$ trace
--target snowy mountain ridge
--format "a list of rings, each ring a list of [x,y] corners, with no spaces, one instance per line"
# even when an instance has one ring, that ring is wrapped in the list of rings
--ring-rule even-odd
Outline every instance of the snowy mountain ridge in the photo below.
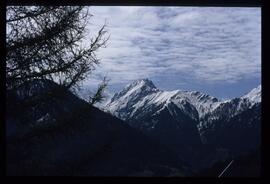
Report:
[[[168,104],[173,103],[180,109],[185,112],[185,104],[188,103],[198,112],[193,112],[190,114],[193,119],[201,119],[207,114],[211,113],[220,106],[232,102],[232,100],[223,101],[223,102],[212,96],[196,91],[175,90],[171,91],[165,91],[157,89],[153,82],[148,79],[140,79],[128,85],[120,92],[115,94],[111,100],[106,106],[107,111],[124,120],[126,120],[134,116],[136,113],[141,112],[141,113],[146,112],[154,106],[159,107],[156,113],[165,108],[168,108]],[[240,98],[240,102],[237,108],[240,112],[244,102],[245,103],[249,103],[249,107],[261,101],[261,84],[258,87],[252,90],[247,94]],[[197,117],[193,114],[198,114]]]
[[[207,129],[217,122],[224,119],[229,120],[238,115],[244,112],[253,108],[256,108],[256,106],[260,105],[261,101],[261,85],[259,85],[259,86],[251,90],[251,91],[239,98],[235,98],[230,100],[227,100],[221,103],[210,113],[205,117],[201,119],[198,125],[198,128],[199,132],[203,132],[201,131],[206,128]]]
[[[261,85],[259,85],[259,86],[253,89],[248,93],[240,98],[244,99],[248,99],[253,104],[261,102]]]

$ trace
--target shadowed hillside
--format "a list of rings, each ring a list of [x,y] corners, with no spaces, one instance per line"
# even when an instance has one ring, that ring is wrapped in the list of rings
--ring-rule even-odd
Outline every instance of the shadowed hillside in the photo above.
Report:
[[[126,176],[130,175],[163,176],[173,175],[186,176],[190,171],[187,172],[183,164],[175,154],[153,142],[146,137],[141,133],[118,119],[97,109],[50,81],[35,80],[28,86],[23,86],[15,91],[8,91],[7,106],[7,175],[77,175],[100,176]]]

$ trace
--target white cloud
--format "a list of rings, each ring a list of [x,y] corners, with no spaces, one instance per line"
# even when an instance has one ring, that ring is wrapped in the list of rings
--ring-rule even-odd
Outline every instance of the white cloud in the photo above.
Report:
[[[123,83],[145,77],[154,78],[157,76],[161,77],[165,73],[171,73],[183,75],[187,78],[207,83],[223,82],[228,83],[233,83],[243,79],[247,79],[256,77],[260,77],[261,56],[261,26],[260,17],[261,13],[259,8],[210,8],[202,7],[198,8],[184,7],[90,7],[90,11],[94,16],[90,21],[89,30],[95,31],[107,21],[108,26],[108,30],[111,36],[107,48],[99,50],[98,55],[101,59],[101,64],[94,73],[95,77],[105,75],[111,78],[110,84]]]

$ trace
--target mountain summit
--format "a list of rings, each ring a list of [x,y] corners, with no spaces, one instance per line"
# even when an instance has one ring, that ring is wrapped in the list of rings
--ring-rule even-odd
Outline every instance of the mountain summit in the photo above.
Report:
[[[216,98],[200,92],[196,91],[185,91],[183,90],[165,91],[157,89],[151,80],[147,79],[141,79],[134,82],[128,85],[120,92],[115,94],[109,103],[107,104],[106,109],[113,114],[122,119],[126,120],[130,118],[134,118],[135,113],[139,115],[141,110],[145,111],[150,108],[150,110],[153,106],[160,107],[159,111],[170,103],[174,104],[183,111],[189,110],[184,113],[191,115],[193,119],[197,119],[203,116],[219,105],[220,101]],[[187,104],[191,110],[186,109]]]
[[[130,88],[133,87],[134,87],[138,86],[136,87],[141,87],[146,86],[150,88],[156,88],[156,87],[151,80],[150,80],[146,78],[144,79],[140,79],[135,81],[126,87]]]
[[[143,96],[155,91],[157,91],[157,89],[156,87],[151,80],[147,79],[139,79],[141,80],[137,80],[132,83],[128,85],[120,92],[115,94],[111,100],[110,104],[111,103],[122,98],[122,99],[131,95],[136,96],[141,95],[139,96]]]
[[[261,85],[259,85],[259,86],[253,89],[248,93],[241,98],[246,98],[250,100],[253,104],[256,103],[262,102],[261,101]]]

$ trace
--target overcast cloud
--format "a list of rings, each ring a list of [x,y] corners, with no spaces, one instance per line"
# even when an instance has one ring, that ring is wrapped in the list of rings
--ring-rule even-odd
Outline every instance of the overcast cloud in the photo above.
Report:
[[[260,83],[261,73],[261,12],[260,8],[227,8],[193,7],[104,7],[90,7],[90,11],[94,16],[90,19],[89,30],[93,33],[106,22],[110,37],[107,48],[101,49],[98,53],[98,57],[101,58],[101,64],[94,72],[91,79],[87,80],[84,86],[94,86],[105,75],[110,78],[109,92],[113,92],[121,90],[124,86],[134,80],[141,78],[150,78],[159,88],[168,90],[175,89],[198,90],[203,91],[220,98],[226,98],[237,96],[247,90],[254,87]],[[231,86],[233,89],[226,89]]]

